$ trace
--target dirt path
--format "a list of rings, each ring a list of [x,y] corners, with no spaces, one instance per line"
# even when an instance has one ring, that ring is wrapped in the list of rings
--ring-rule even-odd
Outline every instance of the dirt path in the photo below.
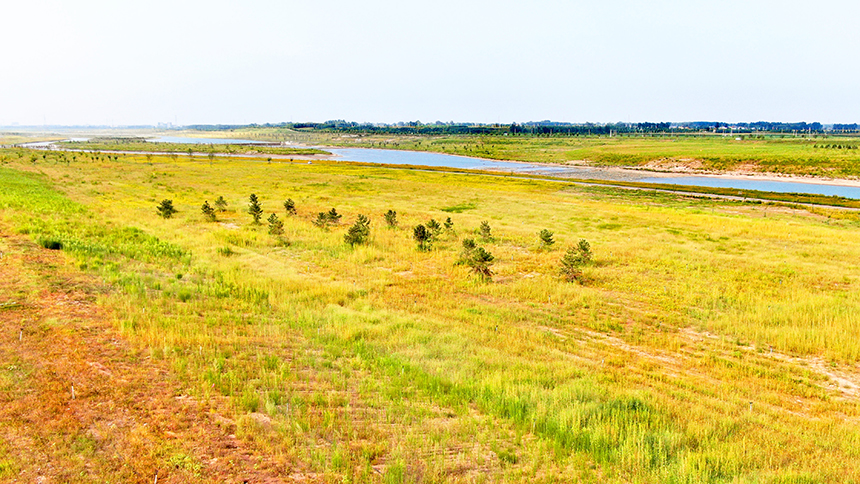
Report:
[[[111,313],[97,304],[98,295],[111,290],[90,276],[70,270],[61,253],[40,248],[22,237],[11,235],[0,225],[0,480],[16,482],[154,482],[156,474],[158,483],[183,482],[284,482],[278,477],[293,474],[303,466],[269,461],[259,457],[251,445],[236,438],[228,409],[219,401],[200,402],[184,394],[181,383],[159,362],[151,361],[145,351],[135,348],[113,328]]]

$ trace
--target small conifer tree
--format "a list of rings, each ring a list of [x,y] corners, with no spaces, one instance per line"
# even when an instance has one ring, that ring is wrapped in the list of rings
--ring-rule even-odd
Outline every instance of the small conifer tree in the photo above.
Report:
[[[450,233],[454,230],[453,229],[454,224],[451,218],[452,217],[447,217],[444,223],[444,228],[446,232]]]
[[[252,193],[249,198],[249,202],[248,213],[252,216],[254,225],[259,225],[260,221],[263,211],[261,207],[258,199],[256,195]]]
[[[364,244],[368,239],[370,232],[370,224],[369,219],[365,216],[360,214],[357,218],[356,222],[350,227],[344,237],[345,242],[353,246],[357,244]]]
[[[201,208],[202,213],[205,219],[212,222],[216,221],[216,215],[215,211],[211,205],[209,204],[207,199],[204,203]]]
[[[214,203],[215,209],[219,212],[226,212],[227,208],[227,203],[223,196],[219,196],[215,201]]]
[[[539,239],[540,245],[542,249],[546,249],[553,245],[555,242],[553,239],[553,233],[547,229],[542,229],[539,234]]]
[[[419,224],[413,228],[413,237],[418,245],[418,249],[422,251],[426,251],[430,250],[430,246],[432,239],[432,233],[423,225]]]
[[[295,215],[297,212],[295,206],[295,202],[290,198],[288,198],[284,203],[283,205],[287,214],[290,215]]]
[[[272,213],[267,220],[269,225],[268,232],[270,235],[277,236],[283,235],[284,231],[284,226],[283,222],[279,219],[275,213]]]
[[[172,200],[168,199],[164,199],[157,207],[158,214],[163,218],[166,219],[172,218],[173,214],[177,213],[177,211],[172,204]]]
[[[335,208],[333,208],[327,213],[327,217],[330,223],[334,225],[338,225],[342,216],[338,214]]]
[[[455,265],[459,265],[468,264],[468,262],[472,257],[473,252],[478,247],[474,240],[475,239],[467,238],[462,241],[462,249],[459,258],[455,264]]]
[[[324,229],[328,228],[329,223],[329,219],[326,212],[319,212],[317,218],[311,222],[316,226]]]
[[[577,282],[582,283],[585,281],[582,269],[582,267],[590,263],[593,257],[589,244],[585,239],[581,239],[577,245],[568,249],[560,262],[562,276],[569,282]]]
[[[492,276],[492,272],[490,268],[494,260],[494,257],[482,247],[476,247],[472,252],[470,257],[467,263],[475,274],[479,276],[482,280],[487,281],[491,280]]]
[[[438,236],[441,232],[442,228],[441,224],[433,219],[432,219],[426,224],[426,228],[430,230],[434,238]]]
[[[491,227],[487,221],[482,221],[478,230],[479,234],[484,241],[492,241]]]
[[[390,209],[384,214],[385,222],[389,228],[396,228],[398,223],[397,219],[397,215],[395,211]]]

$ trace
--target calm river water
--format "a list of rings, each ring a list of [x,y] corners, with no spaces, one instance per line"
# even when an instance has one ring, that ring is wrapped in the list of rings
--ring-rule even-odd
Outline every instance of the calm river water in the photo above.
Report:
[[[350,149],[324,148],[346,161],[471,169],[494,170],[518,173],[537,174],[585,179],[595,179],[613,181],[634,181],[651,183],[744,189],[783,193],[795,193],[831,195],[860,200],[860,187],[789,181],[774,181],[701,175],[697,176],[669,174],[625,169],[606,169],[582,166],[551,166],[529,163],[497,161],[436,153],[393,150],[354,148]]]

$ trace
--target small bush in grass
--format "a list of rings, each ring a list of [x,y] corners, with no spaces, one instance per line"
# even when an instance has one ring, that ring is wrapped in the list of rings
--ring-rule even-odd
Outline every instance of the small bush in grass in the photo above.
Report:
[[[295,202],[290,198],[288,198],[288,199],[284,201],[283,205],[287,214],[290,215],[296,215],[297,211],[296,212]]]
[[[547,249],[555,243],[553,237],[554,233],[546,229],[540,230],[539,237],[540,247],[543,249]]]
[[[385,222],[389,228],[395,228],[398,224],[396,211],[390,209],[384,214]]]
[[[54,237],[50,236],[41,236],[37,239],[37,243],[44,248],[51,250],[62,250],[63,246],[62,242],[58,239]]]
[[[249,198],[249,202],[248,213],[252,216],[254,225],[259,225],[260,221],[263,211],[261,207],[258,199],[256,195],[252,193]]]
[[[205,219],[212,222],[216,221],[216,214],[214,208],[206,200],[201,208],[202,213]]]
[[[442,226],[435,219],[431,219],[426,225],[426,228],[429,229],[433,237],[438,237],[442,230]]]
[[[426,251],[430,250],[432,239],[432,233],[424,225],[420,224],[413,228],[413,237],[418,245],[418,249],[422,251]]]
[[[157,207],[157,211],[160,216],[165,219],[171,218],[177,211],[173,205],[172,200],[168,199],[163,199]]]
[[[226,212],[227,208],[227,203],[223,196],[219,196],[215,201],[214,203],[215,209],[219,212]]]
[[[270,235],[277,236],[283,235],[284,231],[284,227],[283,223],[274,212],[268,217],[267,221],[269,225],[268,232]]]
[[[467,262],[467,263],[474,273],[479,276],[482,280],[487,281],[491,280],[492,274],[490,267],[494,261],[494,257],[482,247],[476,247],[471,253],[470,257]]]
[[[325,229],[328,228],[329,222],[328,218],[327,213],[323,212],[319,212],[318,215],[312,222],[315,226]]]
[[[462,241],[462,249],[459,258],[455,264],[456,265],[460,265],[467,264],[472,257],[473,252],[477,248],[477,244],[475,243],[474,239],[467,238]]]
[[[452,217],[447,217],[443,225],[446,232],[451,233],[453,232],[453,228],[454,224],[451,218]]]
[[[576,282],[583,283],[585,282],[582,270],[582,267],[590,263],[593,257],[589,244],[585,239],[581,239],[577,246],[569,248],[560,261],[562,276],[569,282]]]
[[[357,244],[364,244],[368,239],[370,231],[370,223],[368,218],[363,215],[358,215],[356,222],[350,227],[347,233],[344,237],[345,242],[353,246]]]
[[[334,207],[328,212],[320,212],[315,220],[313,220],[313,224],[321,228],[327,229],[330,225],[338,225],[342,216],[340,213],[339,215]]]
[[[485,242],[494,240],[491,233],[491,227],[487,221],[482,221],[478,229],[478,233]]]

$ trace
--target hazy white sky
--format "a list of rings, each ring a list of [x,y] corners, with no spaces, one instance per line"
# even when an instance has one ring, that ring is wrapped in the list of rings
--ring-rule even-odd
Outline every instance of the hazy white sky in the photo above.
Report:
[[[0,10],[0,124],[53,124],[256,123],[337,119],[378,122],[421,120],[505,122],[549,119],[574,122],[655,121],[785,121],[860,122],[860,1],[701,1],[695,0],[609,1],[393,1],[185,0],[110,1],[6,0]]]

